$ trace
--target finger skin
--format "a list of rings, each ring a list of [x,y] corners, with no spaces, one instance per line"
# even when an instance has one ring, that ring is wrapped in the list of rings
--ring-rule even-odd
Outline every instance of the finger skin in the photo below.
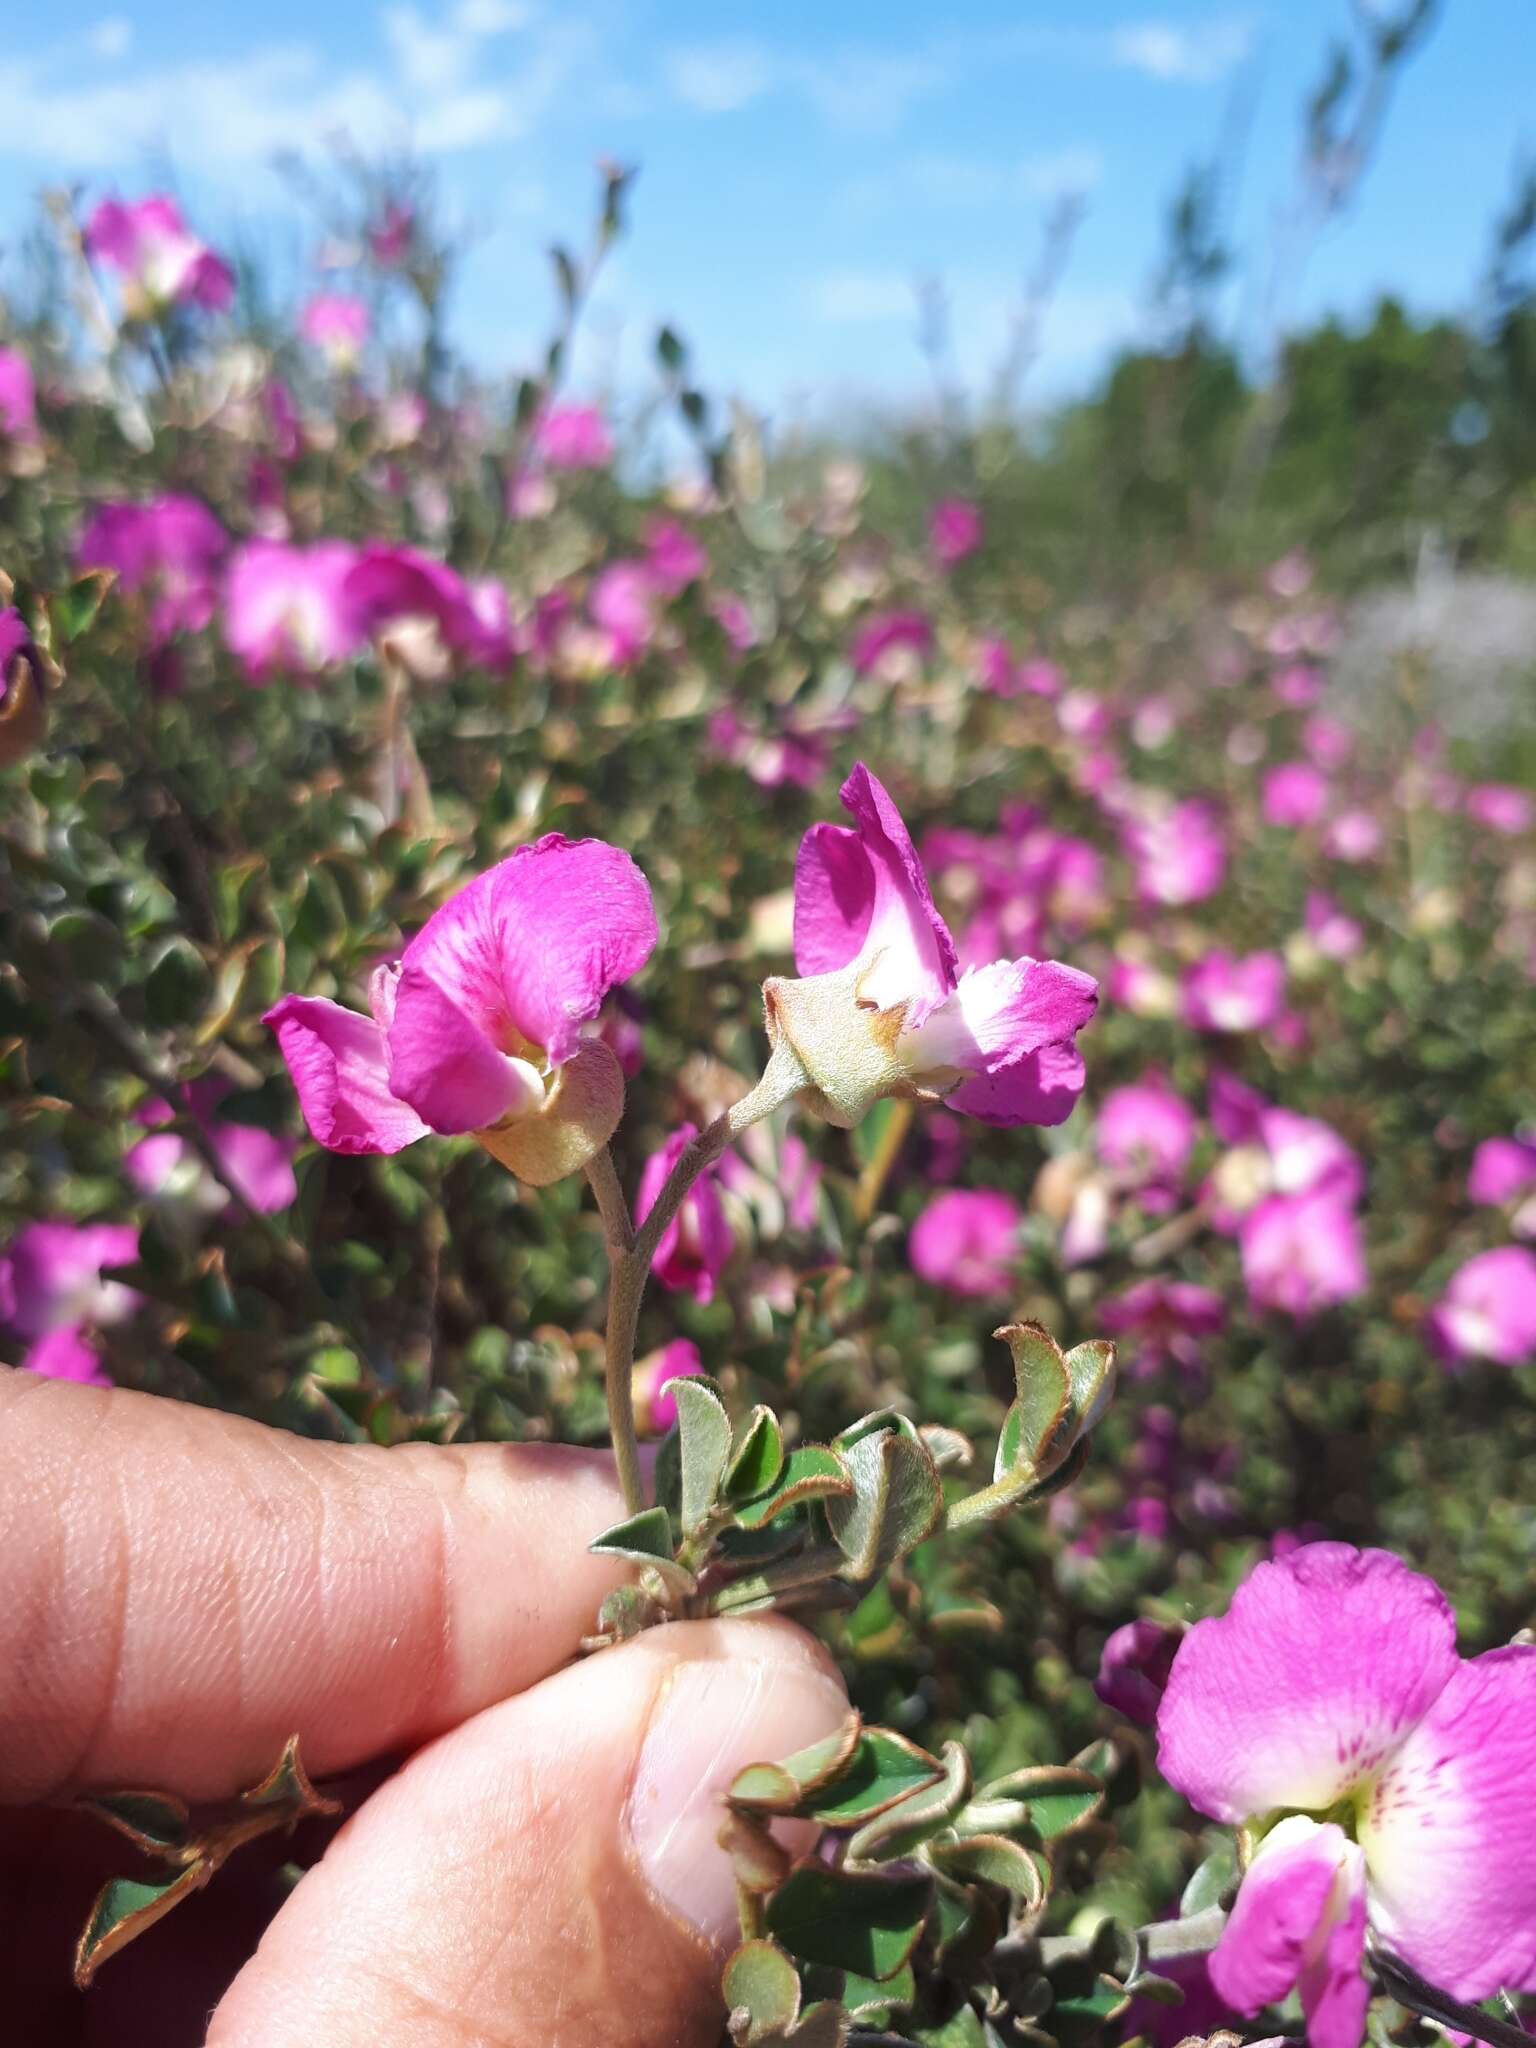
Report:
[[[419,1753],[350,1820],[291,1896],[213,2018],[209,2048],[542,2048],[715,2048],[722,2026],[720,1925],[707,1940],[650,1887],[668,1818],[639,1810],[658,1795],[652,1749],[639,1761],[648,1733],[664,1730],[670,1779],[682,1778],[708,1828],[696,1826],[669,1867],[698,1903],[698,1865],[713,1858],[716,1894],[730,1907],[730,1866],[713,1841],[725,1783],[745,1762],[794,1750],[832,1731],[847,1710],[841,1686],[819,1646],[784,1621],[757,1619],[669,1625],[563,1671],[523,1696],[488,1710]],[[681,1676],[728,1665],[713,1711],[668,1716]]]
[[[584,1546],[624,1512],[607,1457],[545,1446],[377,1447],[313,1443],[247,1420],[135,1393],[66,1384],[0,1366],[0,1435],[6,1477],[0,1487],[0,1802],[47,1798],[81,1786],[161,1788],[194,1800],[226,1797],[261,1780],[295,1732],[311,1776],[325,1776],[428,1738],[555,1670],[573,1655],[617,1573]]]

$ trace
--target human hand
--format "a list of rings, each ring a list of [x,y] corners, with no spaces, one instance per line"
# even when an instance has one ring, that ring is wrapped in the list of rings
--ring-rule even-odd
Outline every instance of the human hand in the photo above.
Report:
[[[8,2037],[31,2048],[177,2048],[206,2039],[210,2048],[589,2048],[711,2048],[720,2028],[719,1966],[736,1921],[730,1863],[715,1841],[723,1785],[746,1762],[790,1752],[832,1731],[847,1711],[840,1681],[809,1636],[770,1619],[675,1624],[581,1662],[570,1662],[616,1573],[584,1545],[624,1512],[606,1457],[542,1446],[380,1449],[308,1442],[245,1420],[132,1393],[66,1385],[0,1366],[0,1971]],[[100,1882],[131,1867],[133,1851],[94,1821],[59,1804],[83,1789],[157,1788],[196,1801],[228,1798],[260,1781],[293,1733],[315,1780],[351,1773],[358,1805],[338,1831],[309,1823],[295,1842],[257,1843],[77,1994],[69,1982],[70,1952]],[[285,1898],[280,1866],[324,1850]]]

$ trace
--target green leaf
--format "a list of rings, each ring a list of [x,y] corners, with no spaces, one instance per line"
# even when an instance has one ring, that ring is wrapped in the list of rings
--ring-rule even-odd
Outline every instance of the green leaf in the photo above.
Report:
[[[1130,1995],[1116,1979],[1093,1973],[1079,1966],[1064,1981],[1054,1972],[1052,1979],[1057,1995],[1046,2017],[1046,2026],[1062,2048],[1076,2048],[1101,2034],[1104,2028],[1123,2015],[1130,2002]]]
[[[1002,1887],[1032,1912],[1043,1904],[1048,1893],[1049,1860],[1000,1835],[977,1835],[946,1843],[930,1843],[927,1853],[937,1868],[962,1882],[984,1882]]]
[[[108,988],[116,988],[122,981],[125,950],[120,930],[109,918],[91,911],[78,909],[62,912],[48,927],[48,947],[61,955],[74,977]]]
[[[1019,1770],[985,1787],[982,1799],[1009,1798],[1027,1805],[1029,1825],[1047,1842],[1097,1819],[1105,1804],[1105,1785],[1091,1772],[1071,1766],[1042,1765]]]
[[[759,1811],[786,1814],[841,1775],[859,1745],[862,1724],[856,1711],[850,1711],[841,1726],[830,1736],[781,1761],[747,1766],[734,1777],[726,1795],[735,1804]]]
[[[1015,1373],[1016,1397],[1006,1416],[998,1447],[994,1477],[999,1479],[1026,1466],[1041,1476],[1068,1452],[1075,1430],[1071,1376],[1060,1348],[1041,1325],[1032,1322],[1002,1327],[993,1334],[1010,1346]]]
[[[1064,1359],[1070,1379],[1077,1434],[1082,1436],[1097,1425],[1113,1393],[1115,1377],[1115,1346],[1106,1339],[1090,1339],[1075,1347]]]
[[[174,1850],[186,1844],[191,1821],[186,1803],[170,1795],[151,1792],[124,1791],[92,1794],[78,1800],[79,1807],[114,1827],[147,1852]]]
[[[921,1935],[932,1897],[932,1881],[926,1873],[896,1869],[865,1873],[838,1871],[811,1860],[798,1865],[766,1905],[768,1929],[796,1958],[848,1971],[880,1983],[895,1976],[909,1960]]]
[[[917,1998],[913,1968],[909,1962],[886,1981],[878,1982],[849,1971],[838,1971],[812,1966],[806,1971],[806,1989],[810,1995],[834,2000],[855,2020],[867,2025],[883,2025],[893,2011],[909,2008]]]
[[[681,374],[686,362],[686,348],[679,336],[668,326],[663,325],[658,331],[655,342],[655,349],[658,360],[664,370],[673,375]]]
[[[973,2008],[969,2004],[961,2006],[950,2019],[937,2026],[921,2028],[916,2031],[914,2038],[923,2048],[987,2048],[987,2038],[981,2022]]]
[[[191,941],[179,935],[163,942],[144,984],[145,1011],[151,1024],[165,1030],[189,1024],[202,1015],[209,1000],[213,980],[205,959]]]
[[[316,1815],[335,1814],[341,1810],[339,1802],[319,1794],[311,1784],[299,1755],[299,1736],[293,1735],[287,1742],[277,1764],[261,1783],[240,1796],[242,1806],[259,1809],[268,1808],[281,1810],[292,1822]]]
[[[65,591],[53,593],[49,601],[49,615],[57,638],[67,645],[73,642],[93,625],[108,592],[117,578],[117,571],[98,568],[72,582]]]
[[[554,267],[561,296],[567,310],[574,308],[578,294],[578,276],[574,261],[565,249],[558,244],[552,246],[549,253]]]
[[[778,1479],[784,1463],[783,1435],[771,1409],[758,1405],[740,1428],[725,1480],[725,1496],[733,1502],[753,1501],[772,1488]]]
[[[167,1878],[147,1880],[110,1879],[98,1895],[74,1953],[74,1981],[78,1989],[86,1989],[101,1965],[161,1919],[186,1897],[206,1883],[214,1866],[200,1859]]]
[[[737,1520],[743,1528],[756,1529],[792,1507],[809,1500],[831,1501],[853,1496],[853,1479],[842,1457],[826,1446],[810,1445],[790,1451],[774,1484],[767,1493],[737,1510]]]
[[[1228,1891],[1236,1884],[1238,1876],[1235,1839],[1227,1837],[1200,1864],[1190,1878],[1180,1899],[1179,1916],[1186,1919],[1219,1904]]]
[[[596,1554],[612,1555],[633,1561],[673,1560],[673,1541],[670,1522],[665,1509],[659,1506],[647,1509],[610,1528],[589,1544],[588,1549]]]
[[[677,1404],[681,1465],[680,1520],[685,1535],[696,1534],[708,1520],[715,1505],[730,1453],[731,1427],[723,1404],[712,1390],[697,1379],[674,1380],[672,1390]]]
[[[897,1425],[879,1429],[849,1442],[847,1432],[838,1444],[853,1483],[852,1497],[829,1500],[826,1511],[832,1535],[848,1560],[845,1576],[855,1580],[872,1578],[902,1557],[933,1533],[943,1515],[943,1493],[936,1469],[920,1440]]]
[[[970,1795],[972,1783],[969,1757],[962,1742],[948,1741],[943,1748],[941,1777],[933,1784],[912,1794],[864,1823],[849,1841],[847,1855],[851,1861],[884,1861],[910,1854],[937,1830],[947,1825],[964,1807]]]
[[[945,1775],[944,1766],[927,1752],[889,1729],[863,1729],[844,1767],[821,1788],[812,1792],[805,1804],[805,1812],[825,1825],[855,1829],[914,1795],[940,1783]]]
[[[727,1963],[722,1980],[724,1999],[733,2017],[744,2011],[750,2026],[745,2038],[751,2043],[761,2031],[774,2027],[787,2032],[795,2023],[800,2013],[801,1987],[798,1974],[788,1956],[772,1941],[757,1938],[738,1948]]]

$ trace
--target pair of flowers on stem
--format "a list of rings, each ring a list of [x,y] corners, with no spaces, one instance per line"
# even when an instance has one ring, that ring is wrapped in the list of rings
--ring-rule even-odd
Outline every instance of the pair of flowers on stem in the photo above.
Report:
[[[519,1178],[539,1186],[584,1170],[603,1214],[612,1263],[606,1373],[615,1451],[628,1505],[643,1506],[630,1393],[639,1302],[657,1250],[693,1185],[742,1131],[794,1098],[827,1121],[850,1128],[882,1097],[932,1098],[994,1125],[1055,1124],[1068,1116],[1084,1085],[1084,1067],[1074,1041],[1098,1002],[1094,979],[1064,964],[1021,957],[960,973],[956,950],[899,811],[879,781],[860,764],[841,791],[854,827],[816,825],[803,838],[795,870],[795,976],[764,983],[770,1060],[754,1088],[685,1147],[635,1230],[606,1149],[623,1113],[624,1079],[617,1057],[586,1032],[610,991],[643,968],[659,936],[648,884],[629,854],[602,841],[546,836],[479,877],[431,917],[397,961],[374,972],[368,1016],[323,998],[288,995],[268,1014],[314,1138],[340,1153],[394,1153],[428,1134],[470,1135]]]

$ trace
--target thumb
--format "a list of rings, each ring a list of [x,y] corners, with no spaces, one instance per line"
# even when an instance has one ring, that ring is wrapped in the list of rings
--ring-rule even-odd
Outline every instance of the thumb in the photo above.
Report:
[[[207,2048],[368,2048],[385,2041],[431,2048],[712,2048],[722,2025],[719,1970],[736,1923],[732,1866],[717,1842],[726,1784],[745,1763],[784,1756],[834,1731],[849,1709],[827,1656],[803,1631],[775,1619],[672,1624],[569,1668],[426,1747],[352,1819],[290,1897],[214,2015]],[[786,1833],[786,1846],[803,1851],[813,1838],[803,1825]]]

